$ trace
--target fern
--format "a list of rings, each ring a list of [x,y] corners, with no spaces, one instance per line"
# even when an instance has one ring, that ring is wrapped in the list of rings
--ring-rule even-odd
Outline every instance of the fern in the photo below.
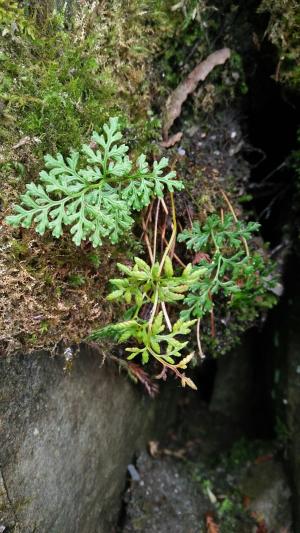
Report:
[[[143,364],[147,364],[151,359],[157,361],[163,366],[164,372],[168,369],[174,373],[180,379],[183,386],[187,385],[192,388],[196,388],[195,384],[180,371],[186,369],[194,354],[184,356],[183,352],[188,344],[187,338],[196,320],[178,320],[172,324],[167,314],[165,303],[176,304],[183,299],[188,290],[206,271],[205,267],[194,271],[190,263],[178,277],[174,272],[171,258],[167,255],[160,264],[156,262],[150,266],[140,258],[136,257],[134,267],[129,267],[122,264],[117,265],[124,277],[110,280],[113,290],[106,300],[123,301],[132,306],[126,313],[125,321],[114,324],[109,324],[103,328],[94,332],[89,336],[90,340],[98,341],[105,338],[110,338],[119,343],[131,341],[134,345],[126,348],[128,361],[139,356]],[[149,319],[145,319],[144,314],[147,307],[151,307],[151,313]],[[158,311],[160,306],[164,311]],[[168,325],[169,332],[165,332]]]
[[[92,139],[97,148],[93,149],[87,145],[83,145],[81,153],[74,151],[65,159],[60,153],[53,157],[49,155],[45,156],[46,169],[40,173],[40,183],[28,183],[26,193],[21,196],[21,204],[15,207],[16,214],[8,216],[5,220],[12,226],[29,228],[32,224],[41,236],[49,229],[55,238],[61,237],[64,226],[69,226],[73,241],[78,247],[82,241],[90,241],[94,247],[101,246],[103,238],[108,238],[113,244],[117,243],[122,235],[130,229],[134,221],[131,215],[133,210],[139,211],[150,204],[153,197],[163,198],[164,188],[171,192],[183,189],[183,183],[177,180],[174,170],[164,175],[164,171],[168,164],[167,157],[154,162],[152,172],[143,153],[134,166],[127,154],[128,146],[118,143],[122,138],[119,128],[118,118],[113,117],[103,126],[104,134],[93,133]]]
[[[202,252],[206,258],[201,260],[198,266],[194,267],[196,271],[206,266],[204,275],[193,283],[184,301],[187,307],[181,313],[181,318],[188,320],[191,316],[200,318],[213,309],[213,297],[220,292],[226,297],[230,297],[232,302],[237,294],[241,293],[243,298],[243,290],[240,284],[244,277],[252,280],[247,289],[253,297],[257,290],[257,278],[256,271],[257,265],[249,255],[247,242],[255,231],[259,230],[259,224],[252,222],[245,224],[239,221],[235,221],[231,214],[226,214],[223,221],[218,215],[210,215],[202,227],[199,222],[193,223],[192,229],[184,230],[178,237],[178,241],[186,243],[187,248],[196,252]]]

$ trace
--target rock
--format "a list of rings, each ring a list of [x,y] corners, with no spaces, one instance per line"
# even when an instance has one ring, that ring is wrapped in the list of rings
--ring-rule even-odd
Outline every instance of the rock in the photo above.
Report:
[[[200,533],[205,531],[204,522],[206,512],[212,509],[212,505],[204,494],[199,491],[188,472],[186,466],[171,458],[160,458],[154,459],[143,452],[138,459],[137,466],[141,478],[141,482],[132,482],[126,496],[127,503],[125,523],[123,533]]]
[[[241,344],[226,354],[221,356],[217,362],[217,370],[212,397],[210,403],[210,410],[230,417],[231,420],[240,425],[247,425],[252,405],[252,386],[253,362],[253,344],[251,341],[251,334],[250,332],[243,337]]]
[[[164,403],[163,394],[158,401],[150,400],[114,368],[107,366],[100,368],[101,360],[98,353],[83,347],[69,375],[63,371],[65,361],[59,357],[51,358],[46,352],[0,360],[0,373],[2,377],[0,387],[0,463],[1,467],[0,488],[0,525],[15,533],[20,530],[24,533],[42,532],[57,533],[112,533],[119,511],[122,492],[125,486],[127,465],[132,462],[133,455],[144,445],[146,440],[156,435],[156,409],[159,409],[159,422],[163,425],[172,420],[172,407],[176,402]]]
[[[240,489],[242,493],[250,502],[249,509],[255,516],[258,522],[264,522],[267,531],[279,533],[281,531],[287,533],[291,532],[292,517],[291,502],[291,493],[282,464],[278,463],[273,460],[270,460],[259,464],[252,464],[247,471],[245,476],[240,485]]]
[[[274,362],[273,395],[276,412],[278,436],[286,450],[289,463],[289,471],[293,487],[293,503],[295,527],[295,531],[300,531],[300,415],[300,330],[299,326],[300,320],[300,284],[299,277],[300,259],[294,254],[290,259],[286,268],[286,274],[285,281],[286,287],[284,295],[279,305],[272,314],[269,328],[271,332],[267,338],[270,352]]]
[[[299,326],[300,322],[300,285],[298,275],[299,270],[297,270],[297,280],[292,289],[292,297],[286,310],[286,320],[284,324],[285,328],[284,336],[281,340],[281,357],[285,359],[286,385],[286,389],[281,402],[285,405],[287,426],[289,436],[289,452],[291,471],[295,489],[294,494],[294,500],[295,516],[297,531],[300,531],[300,371],[300,331]]]

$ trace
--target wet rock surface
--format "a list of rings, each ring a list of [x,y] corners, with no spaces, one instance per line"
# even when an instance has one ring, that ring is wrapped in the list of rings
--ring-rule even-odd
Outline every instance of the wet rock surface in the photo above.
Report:
[[[118,517],[122,491],[124,490],[127,466],[135,452],[143,447],[145,440],[154,434],[156,407],[160,411],[159,421],[163,425],[172,418],[170,405],[165,419],[167,401],[163,400],[164,393],[158,402],[148,399],[113,367],[101,367],[101,358],[99,354],[85,348],[75,360],[71,372],[67,375],[63,369],[65,362],[61,357],[51,358],[48,353],[39,353],[28,356],[15,356],[10,360],[0,359],[0,375],[5,377],[0,384],[0,464],[1,468],[0,487],[0,526],[3,531],[29,533],[37,532],[62,533],[111,533]]]

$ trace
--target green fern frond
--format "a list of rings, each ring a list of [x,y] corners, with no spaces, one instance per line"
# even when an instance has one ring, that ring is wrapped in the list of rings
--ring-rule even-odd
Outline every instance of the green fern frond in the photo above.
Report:
[[[89,241],[96,247],[101,245],[103,239],[108,238],[114,245],[130,229],[134,221],[131,215],[133,210],[140,210],[149,205],[153,197],[162,197],[165,189],[171,192],[183,189],[183,183],[175,179],[177,174],[173,171],[164,175],[163,172],[169,163],[166,158],[154,162],[152,172],[143,153],[134,166],[127,154],[128,146],[118,143],[122,138],[117,117],[113,117],[104,125],[102,134],[93,133],[92,140],[97,146],[96,150],[84,144],[80,152],[72,151],[66,159],[59,153],[54,157],[46,154],[45,161],[46,170],[40,172],[38,184],[28,183],[26,192],[21,197],[21,205],[15,206],[15,214],[6,217],[6,222],[15,227],[21,226],[27,228],[34,225],[37,232],[42,235],[49,229],[55,238],[61,237],[64,226],[68,226],[74,243],[78,246],[84,241]]]

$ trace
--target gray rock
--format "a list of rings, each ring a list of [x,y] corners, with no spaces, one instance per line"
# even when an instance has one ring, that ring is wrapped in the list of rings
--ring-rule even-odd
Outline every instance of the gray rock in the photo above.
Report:
[[[138,459],[137,464],[141,479],[139,483],[133,481],[128,489],[126,497],[127,503],[124,533],[201,533],[206,531],[204,519],[206,512],[212,510],[212,505],[207,498],[199,489],[188,473],[186,466],[171,458],[152,458],[143,452]]]
[[[174,402],[164,403],[162,394],[159,401],[153,401],[145,396],[114,368],[100,367],[101,359],[97,353],[85,348],[74,362],[74,366],[70,374],[63,372],[64,360],[58,357],[52,358],[46,353],[39,353],[29,356],[19,356],[0,360],[0,465],[1,469],[0,486],[0,526],[9,528],[9,532],[36,533],[111,533],[117,520],[121,499],[125,484],[127,466],[132,460],[134,453],[144,445],[147,438],[157,434],[154,430],[156,410],[158,409],[160,425],[172,420],[171,406]]]
[[[268,531],[281,532],[279,531],[291,532],[292,517],[291,502],[291,493],[282,464],[272,460],[257,464],[252,464],[247,471],[244,480],[241,481],[241,493],[250,498],[250,505],[249,510],[255,513],[258,520],[264,522]]]
[[[284,357],[286,361],[286,394],[283,395],[282,401],[286,407],[287,425],[289,436],[289,454],[291,465],[291,473],[293,478],[295,490],[294,493],[294,499],[295,515],[297,531],[300,531],[300,375],[299,371],[300,361],[300,330],[299,326],[300,322],[300,289],[299,282],[295,288],[295,297],[291,305],[287,311],[288,323],[286,324],[286,342],[283,347]]]
[[[251,333],[244,336],[240,345],[218,359],[217,364],[217,372],[215,380],[213,394],[210,403],[210,411],[221,413],[226,416],[230,416],[231,420],[240,425],[247,424],[252,404],[252,381],[251,383],[252,370],[253,348],[251,340]]]
[[[273,319],[273,327],[277,332],[273,339],[272,356],[275,362],[274,396],[278,419],[280,423],[278,427],[279,433],[288,453],[290,475],[293,485],[293,500],[295,531],[300,531],[300,371],[300,304],[299,259],[293,257],[293,271],[289,272],[289,285]]]

